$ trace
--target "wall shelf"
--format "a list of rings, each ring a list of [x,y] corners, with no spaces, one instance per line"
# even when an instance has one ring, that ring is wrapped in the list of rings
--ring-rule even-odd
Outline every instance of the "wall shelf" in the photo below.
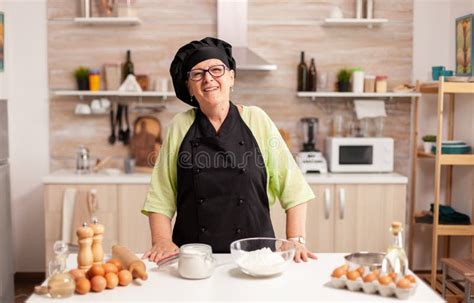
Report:
[[[156,91],[131,92],[111,91],[90,91],[68,90],[54,90],[53,94],[57,96],[78,96],[81,100],[85,97],[140,97],[138,98],[147,97],[154,97],[163,98],[164,101],[169,97],[174,97],[175,93],[171,91],[164,92]]]
[[[328,18],[323,20],[322,26],[327,27],[356,27],[365,26],[369,28],[371,28],[375,26],[380,26],[383,24],[388,22],[388,19],[367,19],[345,18],[337,19],[333,18]]]
[[[296,93],[298,97],[302,97],[311,98],[313,101],[317,98],[392,98],[397,97],[401,98],[414,97],[419,97],[422,95],[416,92],[400,93],[393,92],[381,93],[364,93],[342,92],[303,92],[301,91]]]
[[[74,22],[85,25],[118,25],[131,26],[138,25],[142,24],[142,21],[137,17],[90,17],[88,18],[81,17],[77,18],[74,18]]]

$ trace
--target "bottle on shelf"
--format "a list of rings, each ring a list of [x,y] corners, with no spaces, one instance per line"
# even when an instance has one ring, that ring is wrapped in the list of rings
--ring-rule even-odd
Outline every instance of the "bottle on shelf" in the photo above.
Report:
[[[317,91],[317,71],[314,58],[312,58],[308,72],[307,89],[309,91]]]
[[[301,60],[297,68],[297,91],[306,91],[307,89],[307,80],[308,68],[305,62],[304,57],[304,51],[302,51],[301,54]]]
[[[390,230],[393,236],[392,241],[388,248],[384,259],[382,263],[382,271],[386,273],[394,272],[398,275],[404,276],[408,270],[408,260],[403,245],[402,232],[403,230],[400,222],[392,222]]]
[[[127,50],[126,60],[124,64],[123,65],[122,81],[124,81],[127,77],[130,74],[134,75],[134,65],[131,58],[131,51],[129,50]]]

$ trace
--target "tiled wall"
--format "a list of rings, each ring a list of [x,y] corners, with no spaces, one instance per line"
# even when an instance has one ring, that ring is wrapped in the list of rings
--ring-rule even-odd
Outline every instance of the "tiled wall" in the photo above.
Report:
[[[330,131],[333,114],[340,114],[349,119],[355,118],[352,102],[347,99],[323,99],[316,102],[303,98],[296,97],[296,67],[301,49],[306,51],[306,58],[315,57],[318,71],[327,73],[332,82],[339,68],[359,66],[371,74],[385,74],[389,76],[389,88],[401,83],[411,82],[412,62],[412,25],[413,19],[412,0],[375,0],[375,17],[389,19],[388,23],[379,28],[354,28],[322,27],[321,23],[335,6],[340,7],[346,17],[354,16],[354,1],[342,0],[301,0],[297,1],[269,0],[250,0],[249,5],[248,43],[251,48],[270,62],[278,65],[278,70],[270,72],[237,71],[237,80],[232,99],[235,103],[250,104],[262,107],[271,117],[277,125],[290,133],[292,149],[296,153],[301,143],[301,134],[298,122],[301,117],[314,116],[320,119],[318,147],[323,148],[323,141]],[[103,63],[124,61],[126,49],[131,49],[136,72],[149,74],[152,79],[168,78],[169,65],[176,50],[183,44],[195,39],[216,35],[216,1],[206,0],[177,0],[173,1],[153,0],[140,0],[136,1],[143,24],[131,27],[115,26],[82,26],[73,22],[73,18],[79,15],[79,0],[49,0],[48,5],[48,57],[50,89],[76,89],[72,71],[78,66],[100,67]],[[128,150],[120,144],[108,145],[107,141],[110,131],[108,116],[74,116],[73,111],[78,99],[74,97],[59,97],[50,95],[50,134],[51,170],[74,167],[74,150],[80,143],[88,146],[95,157],[113,156],[117,164],[121,165],[121,159],[128,154]],[[410,99],[395,99],[387,102],[386,136],[395,137],[396,171],[409,175]],[[188,107],[177,99],[172,98],[164,101],[168,108],[157,115],[165,127],[170,118]],[[138,114],[132,113],[132,122]],[[151,102],[162,102],[156,99]]]

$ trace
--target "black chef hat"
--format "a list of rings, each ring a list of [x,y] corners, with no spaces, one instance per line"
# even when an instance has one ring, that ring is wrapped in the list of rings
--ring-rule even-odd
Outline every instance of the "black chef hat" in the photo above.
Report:
[[[230,70],[235,70],[236,65],[235,60],[232,56],[232,46],[226,42],[216,38],[208,37],[198,41],[193,41],[181,47],[176,54],[170,66],[170,73],[172,78],[173,84],[177,98],[192,106],[198,106],[197,101],[192,101],[186,85],[187,78],[187,74],[196,64],[209,59],[220,59]]]

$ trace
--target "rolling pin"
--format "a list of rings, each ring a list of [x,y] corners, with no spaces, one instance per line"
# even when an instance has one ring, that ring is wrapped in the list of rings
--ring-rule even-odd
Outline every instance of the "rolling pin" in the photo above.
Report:
[[[146,272],[146,267],[143,261],[142,261],[132,252],[128,248],[124,246],[118,245],[114,245],[112,248],[112,257],[120,260],[124,268],[128,269],[131,273],[134,279],[138,278],[143,280],[147,280],[148,276]]]

